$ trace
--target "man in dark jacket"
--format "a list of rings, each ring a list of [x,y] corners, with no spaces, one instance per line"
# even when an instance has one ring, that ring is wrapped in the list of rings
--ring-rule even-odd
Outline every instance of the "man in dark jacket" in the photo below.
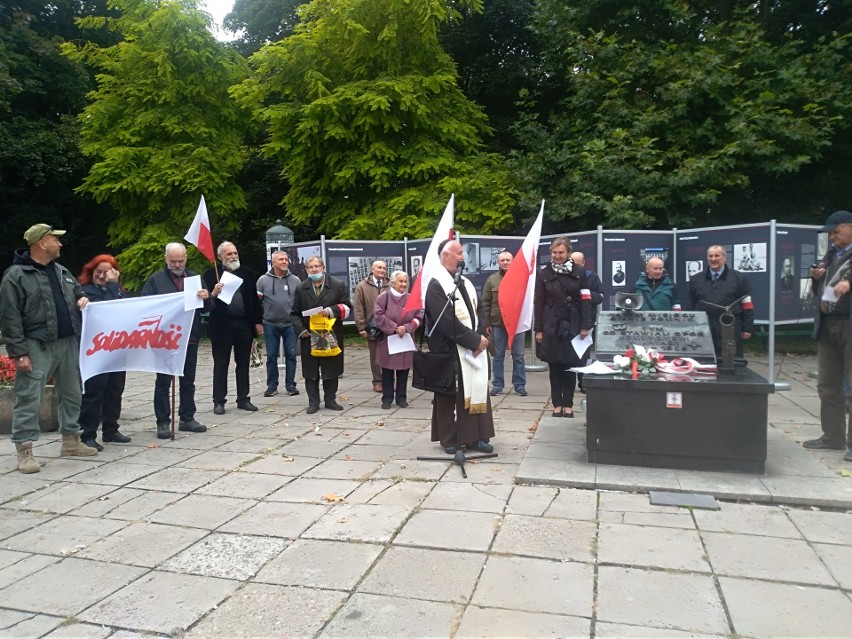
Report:
[[[526,332],[517,333],[510,340],[505,327],[499,302],[499,287],[513,259],[511,252],[503,251],[497,256],[498,271],[490,275],[483,286],[482,295],[482,308],[487,321],[486,333],[491,339],[494,349],[492,364],[492,387],[490,395],[495,396],[501,394],[504,386],[504,363],[507,346],[510,350],[512,359],[512,383],[516,393],[521,396],[526,396],[526,372],[524,354]]]
[[[367,328],[368,321],[374,316],[375,303],[380,293],[388,290],[389,286],[387,275],[387,266],[384,261],[376,260],[371,263],[371,273],[365,279],[358,283],[355,289],[353,307],[355,323],[360,335],[367,340],[373,387],[374,392],[382,392],[382,369],[376,362],[376,351],[377,341],[368,335]]]
[[[665,266],[663,260],[657,256],[647,259],[645,273],[640,276],[630,292],[642,294],[644,301],[642,310],[666,311],[681,311],[681,306],[677,290],[669,275],[665,273]]]
[[[223,274],[226,270],[243,281],[228,304],[218,298],[223,289],[218,270],[214,268],[208,269],[203,276],[204,283],[215,301],[209,319],[209,333],[211,340],[214,364],[213,379],[213,392],[214,414],[224,414],[228,391],[228,374],[232,350],[236,367],[235,371],[237,391],[236,403],[237,408],[248,411],[258,411],[257,407],[250,402],[250,389],[249,372],[252,342],[255,335],[263,335],[262,311],[256,288],[257,274],[241,264],[236,246],[227,240],[219,245],[217,251]]]
[[[689,285],[689,303],[692,310],[703,311],[707,313],[717,358],[721,356],[722,349],[721,326],[718,319],[724,312],[723,308],[733,304],[731,311],[735,321],[736,357],[743,358],[743,340],[749,339],[753,331],[754,313],[750,283],[744,274],[726,266],[727,253],[722,246],[714,245],[707,248],[707,263],[709,268],[703,273],[690,278]]]
[[[60,432],[62,436],[61,456],[89,456],[97,454],[97,450],[84,445],[80,440],[81,431],[78,422],[82,395],[79,368],[79,339],[81,331],[81,311],[88,302],[80,285],[67,269],[56,262],[62,247],[59,237],[65,233],[46,224],[35,224],[23,234],[29,250],[17,251],[12,265],[5,271],[0,288],[0,328],[6,343],[7,354],[15,363],[14,405],[11,438],[17,449],[19,471],[26,474],[40,472],[40,466],[32,457],[33,442],[39,439],[40,432],[38,412],[47,378],[53,377],[58,401]]]
[[[179,430],[187,432],[205,432],[207,427],[195,420],[196,407],[195,400],[195,381],[199,343],[201,332],[201,314],[203,309],[199,308],[195,312],[189,337],[185,362],[182,376],[178,377],[179,391]],[[141,292],[142,296],[170,294],[184,291],[184,279],[197,275],[186,268],[187,254],[183,244],[175,242],[165,245],[165,267],[151,275],[145,283]],[[171,435],[171,406],[169,390],[174,377],[163,373],[157,373],[155,382],[154,399],[154,406],[158,439],[168,439]],[[210,309],[209,292],[202,287],[198,292],[198,297],[205,300],[204,309]]]
[[[311,414],[318,412],[320,403],[319,383],[322,376],[325,408],[338,411],[344,409],[336,400],[339,377],[343,374],[344,366],[343,321],[352,314],[352,306],[346,285],[341,281],[325,273],[324,261],[319,256],[311,256],[306,263],[308,278],[297,287],[291,314],[294,329],[301,340],[301,349],[302,371],[304,377],[309,404],[306,413]],[[337,355],[318,357],[312,353],[312,343],[321,341],[328,345],[328,339],[315,331],[313,337],[310,330],[310,316],[304,316],[303,312],[318,308],[325,318],[336,318],[332,331],[340,351]]]
[[[294,396],[299,394],[295,381],[296,365],[296,336],[290,316],[295,292],[301,280],[289,270],[289,255],[284,251],[274,251],[271,256],[271,269],[257,280],[257,292],[262,304],[264,336],[267,360],[267,375],[265,397],[271,397],[277,394],[279,381],[278,360],[279,348],[283,340],[285,368],[285,387],[288,394]]]

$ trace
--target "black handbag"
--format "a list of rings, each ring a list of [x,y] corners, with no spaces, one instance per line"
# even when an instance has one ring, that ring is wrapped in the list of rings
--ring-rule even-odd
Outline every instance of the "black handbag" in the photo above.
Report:
[[[418,389],[441,394],[454,395],[456,391],[454,363],[454,357],[452,353],[435,353],[419,350],[413,353],[413,373],[412,386]]]
[[[384,339],[386,335],[376,324],[374,315],[371,315],[367,322],[366,327],[366,331],[368,335],[368,338],[372,339],[376,341],[380,341]]]

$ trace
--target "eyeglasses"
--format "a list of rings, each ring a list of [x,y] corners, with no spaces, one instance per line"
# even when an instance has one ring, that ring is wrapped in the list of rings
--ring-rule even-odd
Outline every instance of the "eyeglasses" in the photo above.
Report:
[[[36,241],[40,241],[42,239],[47,235],[52,233],[54,229],[54,227],[53,226],[49,226],[38,238]]]

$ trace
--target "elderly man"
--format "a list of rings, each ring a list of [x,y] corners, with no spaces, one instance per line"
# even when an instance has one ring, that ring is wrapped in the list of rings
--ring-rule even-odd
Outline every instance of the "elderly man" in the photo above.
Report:
[[[666,311],[681,311],[681,306],[676,286],[669,276],[665,271],[664,261],[658,257],[652,257],[647,260],[645,271],[633,286],[631,292],[641,294],[644,300],[643,310]]]
[[[703,275],[697,274],[689,280],[689,290],[690,309],[707,312],[716,355],[721,356],[722,349],[721,326],[718,320],[724,311],[722,307],[733,305],[731,311],[735,320],[736,357],[743,358],[743,341],[751,338],[754,322],[754,313],[750,282],[744,274],[726,266],[727,252],[721,245],[712,245],[707,250],[707,268]]]
[[[442,242],[439,246],[440,264],[433,273],[433,278],[428,284],[425,302],[427,329],[433,331],[429,338],[429,351],[437,353],[450,353],[454,354],[457,388],[455,395],[435,393],[433,403],[431,439],[439,442],[447,454],[455,454],[460,446],[490,454],[494,450],[489,441],[495,434],[489,394],[487,365],[477,367],[469,362],[467,355],[478,357],[487,347],[488,341],[484,334],[487,323],[472,283],[464,277],[457,277],[458,266],[464,256],[462,245],[456,240]],[[441,311],[458,282],[457,297],[441,316]]]
[[[360,335],[368,340],[369,356],[372,375],[373,391],[382,393],[382,373],[381,368],[376,362],[376,340],[368,336],[367,325],[374,313],[375,303],[379,294],[388,289],[389,284],[386,278],[387,268],[385,262],[376,259],[371,266],[371,273],[356,286],[353,305],[355,322]]]
[[[834,449],[843,450],[852,445],[847,424],[847,415],[849,408],[846,386],[852,383],[852,360],[850,335],[850,319],[852,315],[852,304],[850,300],[850,280],[852,276],[852,214],[848,211],[838,211],[830,215],[825,226],[819,232],[827,232],[832,246],[820,262],[810,272],[815,297],[819,303],[814,333],[818,346],[818,378],[817,387],[820,400],[820,420],[823,434],[820,438],[804,441],[803,446],[810,449]],[[852,461],[852,447],[845,454],[845,461]]]
[[[258,411],[257,407],[251,403],[249,375],[251,348],[254,335],[263,335],[262,312],[256,289],[257,274],[241,264],[236,246],[232,242],[226,241],[219,245],[217,252],[222,269],[241,279],[241,284],[228,304],[219,298],[224,286],[219,280],[219,272],[214,268],[208,269],[203,276],[204,283],[215,300],[209,321],[209,327],[214,365],[213,376],[213,392],[214,414],[224,415],[228,391],[228,374],[232,350],[236,366],[235,374],[237,391],[236,402],[237,408],[248,411]]]
[[[196,421],[195,384],[198,351],[201,332],[201,308],[195,310],[192,327],[190,332],[182,377],[178,377],[179,391],[179,404],[178,408],[179,430],[187,432],[206,432],[206,426]],[[165,245],[164,268],[151,275],[145,283],[141,292],[142,296],[172,294],[183,291],[185,279],[197,275],[186,268],[187,254],[185,246],[177,241]],[[173,379],[171,375],[158,373],[155,380],[154,399],[154,407],[158,439],[168,439],[171,435],[171,417],[169,389]],[[209,291],[202,288],[196,295],[205,301],[204,310],[210,310]]]
[[[793,292],[795,285],[795,278],[793,272],[793,262],[792,257],[788,256],[783,258],[782,265],[782,271],[780,279],[780,288],[781,292]]]
[[[308,278],[298,286],[291,311],[291,318],[294,330],[301,340],[302,371],[309,403],[306,414],[316,413],[320,407],[319,379],[322,377],[325,407],[329,409],[339,411],[344,409],[336,400],[339,377],[343,374],[344,364],[343,321],[351,315],[352,307],[347,288],[343,282],[325,273],[324,261],[319,256],[311,256],[306,262]],[[332,329],[333,335],[340,352],[336,355],[319,357],[312,353],[314,343],[318,346],[322,342],[329,346],[328,338],[319,332],[310,330],[310,316],[305,316],[304,312],[319,308],[324,318],[332,318],[336,320]]]
[[[524,358],[525,332],[517,333],[512,337],[508,336],[502,317],[499,301],[499,287],[513,259],[512,254],[508,251],[502,251],[497,258],[498,271],[489,276],[483,287],[482,298],[483,313],[487,320],[486,334],[490,336],[494,347],[494,354],[492,362],[492,386],[490,394],[496,396],[502,393],[504,385],[504,363],[507,347],[511,341],[512,371],[512,384],[517,395],[526,396],[526,372]]]
[[[14,405],[12,423],[12,438],[17,450],[17,469],[26,474],[40,472],[40,465],[34,459],[32,453],[33,442],[39,439],[40,432],[38,414],[46,381],[53,376],[58,400],[60,430],[62,437],[61,456],[93,456],[98,451],[80,442],[81,429],[78,423],[82,394],[79,367],[80,312],[88,302],[80,285],[67,269],[56,262],[62,247],[59,237],[66,233],[46,224],[35,224],[23,234],[29,249],[16,251],[12,266],[5,271],[0,288],[0,330],[6,342],[7,353],[15,362]]]
[[[263,314],[263,331],[267,354],[267,388],[263,397],[271,397],[277,395],[279,382],[278,359],[279,348],[283,339],[285,368],[285,387],[288,394],[294,396],[299,394],[295,381],[296,365],[296,336],[290,315],[296,289],[302,281],[289,271],[289,255],[284,251],[274,251],[271,256],[271,269],[257,280],[257,292],[262,304]]]

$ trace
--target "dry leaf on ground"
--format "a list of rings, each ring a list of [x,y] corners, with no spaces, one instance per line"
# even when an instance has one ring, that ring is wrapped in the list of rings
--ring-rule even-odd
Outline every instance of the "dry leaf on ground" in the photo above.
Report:
[[[322,495],[321,499],[326,502],[335,503],[342,502],[346,499],[344,497],[333,493],[328,493],[323,495]]]

